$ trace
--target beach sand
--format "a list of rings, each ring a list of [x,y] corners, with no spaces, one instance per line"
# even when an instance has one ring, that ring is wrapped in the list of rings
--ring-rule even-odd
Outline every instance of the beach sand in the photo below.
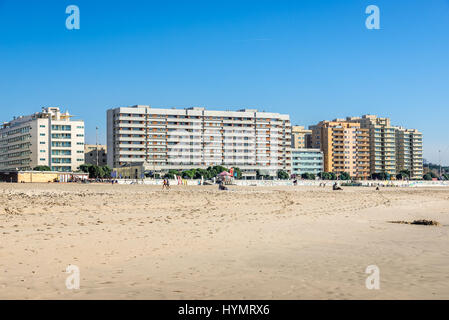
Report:
[[[378,192],[374,188],[348,187],[339,192],[317,187],[230,187],[229,192],[219,192],[216,186],[172,186],[172,190],[163,192],[160,186],[80,184],[0,184],[0,299],[449,299],[449,188],[384,188]],[[377,265],[380,271],[380,290],[368,290],[364,282],[368,276],[365,271],[369,265]],[[80,270],[80,290],[66,289],[67,265],[77,265]],[[425,226],[388,223],[397,220],[412,221],[418,219],[431,219],[440,222],[442,226]]]

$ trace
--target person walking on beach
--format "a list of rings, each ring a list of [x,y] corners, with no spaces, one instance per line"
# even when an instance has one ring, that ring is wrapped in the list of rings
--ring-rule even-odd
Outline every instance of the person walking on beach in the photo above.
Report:
[[[163,182],[162,190],[163,188],[163,190],[166,189],[170,189],[169,179],[168,181],[168,179],[164,179]]]

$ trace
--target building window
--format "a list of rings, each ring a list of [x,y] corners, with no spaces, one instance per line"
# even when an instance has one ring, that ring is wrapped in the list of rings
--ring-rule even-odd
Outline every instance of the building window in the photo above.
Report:
[[[69,125],[52,125],[52,130],[65,131],[71,131],[71,126]]]

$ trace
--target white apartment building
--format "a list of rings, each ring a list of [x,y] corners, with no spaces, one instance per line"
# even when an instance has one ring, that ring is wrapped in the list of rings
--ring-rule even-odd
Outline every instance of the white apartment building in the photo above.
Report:
[[[31,115],[15,118],[11,121],[3,123],[0,128],[0,171],[19,170],[30,170],[38,166],[48,166],[54,171],[69,172],[77,170],[80,165],[84,163],[84,122],[80,120],[71,120],[72,116],[67,112],[61,113],[59,108],[53,107],[51,108],[42,108],[42,111]]]
[[[409,170],[410,174],[410,178],[415,179],[421,179],[423,176],[423,148],[422,133],[415,129],[408,129],[401,127],[396,127],[396,149],[397,159],[396,166],[397,166],[396,170],[398,173],[402,170]]]
[[[289,115],[283,115],[276,113],[259,112],[253,109],[247,109],[236,111],[214,111],[196,107],[183,109],[162,109],[139,105],[138,106],[115,108],[107,111],[107,151],[108,165],[114,169],[129,164],[136,164],[145,163],[153,166],[154,171],[165,171],[171,169],[178,169],[205,168],[216,165],[222,165],[226,167],[238,167],[244,171],[263,170],[269,174],[275,175],[279,169],[291,172],[291,125]]]

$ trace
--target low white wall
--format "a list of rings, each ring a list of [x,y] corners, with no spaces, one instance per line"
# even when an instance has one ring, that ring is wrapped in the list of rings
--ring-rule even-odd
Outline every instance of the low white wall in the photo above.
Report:
[[[364,186],[370,186],[401,187],[449,187],[449,181],[396,181],[367,181],[363,180],[354,182],[360,183]],[[293,180],[234,180],[232,184],[239,186],[293,186]],[[143,180],[127,179],[119,179],[117,184],[124,184],[159,185],[163,185],[163,179],[147,179]],[[298,180],[298,186],[318,186],[325,182],[327,186],[331,186],[335,182],[341,184],[347,181],[317,180]],[[191,180],[187,179],[183,181],[188,185],[199,185],[200,180],[196,179]],[[174,180],[170,180],[170,185],[178,185],[178,181],[173,179]]]
[[[140,179],[136,180],[137,179],[118,179],[118,184],[124,184],[129,185],[133,184],[146,185],[158,185],[162,186],[163,182],[163,179],[143,179],[145,180]],[[188,185],[199,185],[199,180],[182,180]],[[178,180],[169,180],[171,186],[172,185],[178,185]]]
[[[290,180],[235,180],[234,179],[233,184],[240,186],[293,186],[293,182]],[[310,183],[314,183],[316,181],[309,181]],[[298,186],[299,184],[300,180],[299,182],[298,180]],[[307,184],[302,184],[305,185]]]
[[[360,181],[353,181],[362,184],[362,186],[371,186],[400,187],[449,187],[449,181],[406,181],[369,181],[364,180]],[[233,182],[235,185],[244,186],[286,186],[293,185],[293,182],[290,180],[285,181],[279,180],[270,181],[268,180],[264,181],[258,180],[249,181],[241,180],[237,180]],[[341,185],[347,181],[337,180],[298,180],[297,183],[298,186],[319,186],[324,183],[328,186],[332,185],[336,182]]]

